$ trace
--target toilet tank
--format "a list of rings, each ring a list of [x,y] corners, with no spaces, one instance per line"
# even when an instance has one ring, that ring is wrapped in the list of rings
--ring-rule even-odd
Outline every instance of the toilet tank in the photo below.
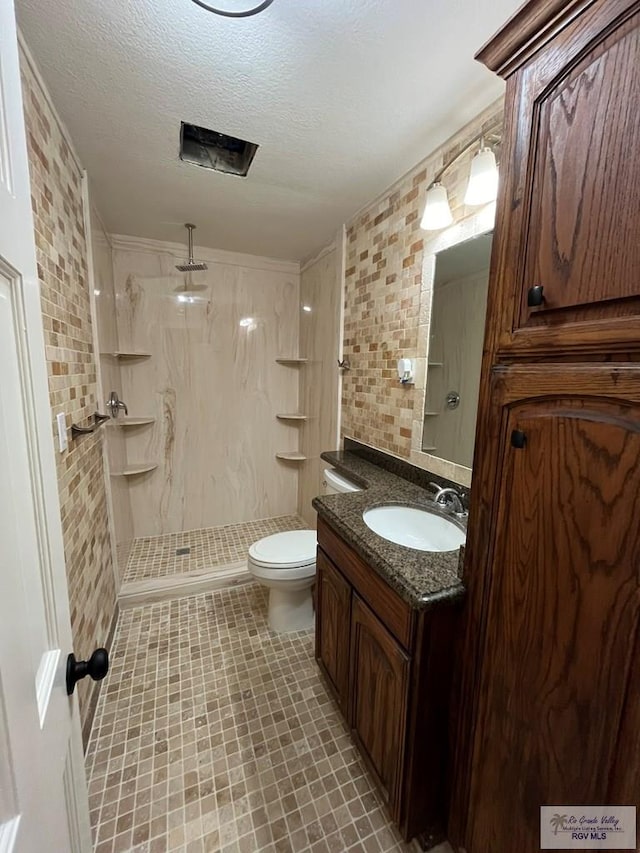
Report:
[[[339,473],[333,468],[325,468],[323,472],[322,487],[323,485],[323,494],[335,494],[361,491],[362,489],[343,475]]]

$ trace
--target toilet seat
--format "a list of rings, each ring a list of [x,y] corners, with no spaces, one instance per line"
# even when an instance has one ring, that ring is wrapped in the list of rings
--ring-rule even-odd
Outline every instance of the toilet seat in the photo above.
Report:
[[[288,570],[315,566],[317,541],[316,530],[294,530],[271,535],[259,540],[251,545],[249,549],[249,562],[254,566],[272,570]]]

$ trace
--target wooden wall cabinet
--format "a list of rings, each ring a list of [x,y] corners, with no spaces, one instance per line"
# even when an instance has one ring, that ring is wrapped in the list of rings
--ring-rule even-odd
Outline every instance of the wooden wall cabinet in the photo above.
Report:
[[[640,350],[638,327],[640,320],[640,170],[637,154],[640,135],[640,9],[628,0],[598,0],[594,2],[536,2],[526,5],[519,17],[514,18],[506,40],[490,43],[477,57],[507,78],[505,135],[501,163],[502,187],[498,227],[494,238],[497,258],[491,288],[492,322],[496,324],[495,353],[516,356],[574,353],[628,352]],[[541,286],[543,299],[538,305],[534,288]]]
[[[479,54],[480,60],[507,79],[505,134],[491,272],[465,570],[467,595],[453,705],[458,710],[448,837],[455,847],[473,853],[540,851],[540,805],[640,805],[640,692],[640,527],[636,510],[640,483],[640,107],[640,3],[627,0],[531,0]]]
[[[378,785],[390,814],[406,840],[425,833],[434,838],[442,836],[446,820],[450,688],[453,665],[452,652],[459,606],[446,603],[431,611],[411,608],[321,517],[318,522],[316,658],[351,730],[353,738]]]

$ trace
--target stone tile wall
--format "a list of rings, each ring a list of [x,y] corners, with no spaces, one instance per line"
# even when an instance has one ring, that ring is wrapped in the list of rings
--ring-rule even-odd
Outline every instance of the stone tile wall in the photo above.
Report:
[[[88,273],[87,237],[85,233],[83,195],[83,174],[69,146],[29,59],[22,52],[21,65],[36,244],[52,414],[52,438],[57,435],[55,416],[65,412],[68,427],[74,422],[86,425],[98,406],[96,358],[94,353]],[[103,430],[70,442],[68,452],[56,454],[58,481],[75,654],[84,659],[96,648],[106,643],[115,612],[116,595],[103,463]],[[81,715],[85,734],[91,720],[95,684],[87,679],[78,685]]]
[[[420,464],[415,448],[420,446],[424,392],[431,290],[424,287],[425,269],[431,258],[430,242],[443,232],[424,232],[419,227],[427,188],[442,165],[465,146],[481,130],[495,125],[502,113],[502,101],[493,105],[423,161],[347,224],[343,353],[352,366],[342,379],[341,433]],[[475,145],[447,172],[443,181],[448,191],[455,227],[475,213],[477,209],[465,207],[463,200],[471,160],[476,150]],[[403,385],[397,380],[396,361],[402,357],[417,359],[416,385]]]

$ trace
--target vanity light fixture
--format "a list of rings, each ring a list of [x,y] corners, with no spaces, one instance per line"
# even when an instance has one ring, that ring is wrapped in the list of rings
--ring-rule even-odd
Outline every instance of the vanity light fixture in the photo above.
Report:
[[[475,155],[472,161],[469,179],[464,200],[464,204],[472,206],[488,203],[496,200],[498,185],[498,169],[495,155],[492,150],[481,143],[481,148]]]
[[[485,136],[491,137],[494,145],[500,144],[500,136],[495,131],[488,131],[475,137],[451,158],[438,172],[426,191],[425,206],[420,226],[424,230],[438,230],[446,227],[454,222],[446,188],[440,180],[453,164],[474,145],[480,142],[480,146],[471,163],[469,179],[464,199],[465,204],[471,206],[486,204],[496,200],[498,183],[498,169],[495,155],[491,147],[485,143]]]
[[[208,11],[221,16],[231,18],[241,18],[253,16],[266,9],[272,4],[273,0],[264,0],[260,3],[248,2],[238,4],[249,8],[235,10],[223,9],[212,6],[200,0],[192,0],[195,4]],[[235,0],[237,6],[237,0]]]
[[[446,188],[439,182],[434,182],[428,189],[426,195],[426,203],[420,226],[424,230],[436,230],[447,227],[453,222],[453,216],[450,207]]]

